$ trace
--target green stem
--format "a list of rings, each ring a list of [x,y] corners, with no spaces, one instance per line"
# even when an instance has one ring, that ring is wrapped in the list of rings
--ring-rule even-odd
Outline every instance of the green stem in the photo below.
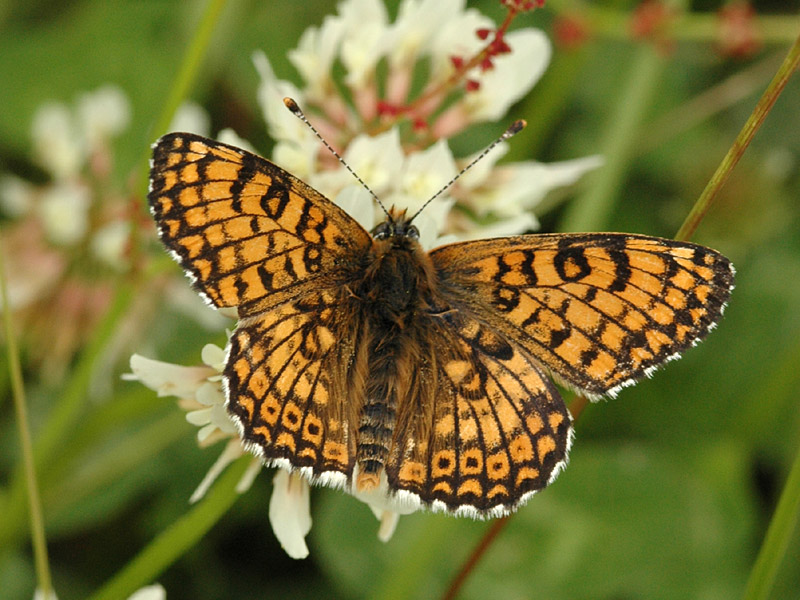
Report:
[[[208,531],[233,504],[240,495],[235,491],[235,487],[253,458],[246,455],[227,468],[202,501],[160,534],[108,582],[92,596],[90,600],[115,600],[127,597],[141,587],[150,583]]]
[[[764,600],[769,598],[776,575],[800,516],[800,447],[768,529],[767,533],[751,573],[743,596],[745,600]]]
[[[54,409],[49,415],[37,439],[33,452],[34,463],[38,470],[42,471],[60,449],[84,409],[95,360],[100,355],[115,332],[117,324],[125,313],[133,297],[133,286],[120,284],[112,301],[110,308],[95,331],[92,339],[82,353],[65,388]],[[15,525],[23,516],[25,505],[24,476],[18,470],[13,477],[7,503],[3,508],[4,517],[0,522],[0,547],[14,536]]]
[[[32,543],[34,554],[38,586],[43,598],[50,598],[52,591],[52,582],[49,566],[41,503],[37,481],[27,410],[24,386],[14,328],[12,321],[12,309],[9,303],[5,270],[5,253],[0,239],[0,296],[2,302],[9,368],[13,400],[15,407],[27,492]]]
[[[647,44],[639,48],[630,69],[624,89],[620,95],[615,112],[609,119],[609,126],[604,136],[600,152],[606,159],[605,165],[597,171],[587,176],[586,191],[568,204],[558,230],[569,232],[602,230],[608,222],[613,209],[618,190],[628,170],[645,112],[658,88],[658,82],[665,62],[663,56]]]
[[[165,104],[159,117],[154,126],[154,138],[165,133],[175,113],[188,94],[195,82],[209,47],[212,35],[227,0],[209,0],[201,20],[190,42],[182,59],[180,68],[167,97]]]
[[[797,37],[780,67],[721,163],[687,217],[675,237],[679,240],[688,240],[693,234],[721,188],[746,149],[749,145],[757,131],[800,63],[800,37]]]

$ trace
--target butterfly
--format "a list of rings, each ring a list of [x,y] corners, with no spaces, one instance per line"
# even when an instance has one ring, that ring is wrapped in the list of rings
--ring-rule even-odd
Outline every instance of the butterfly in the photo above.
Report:
[[[189,133],[170,133],[154,144],[149,202],[162,241],[208,303],[217,308],[237,307],[239,321],[230,339],[223,375],[227,409],[248,448],[266,463],[299,472],[314,482],[362,492],[381,490],[395,499],[434,510],[483,517],[507,514],[551,482],[566,464],[573,435],[571,416],[550,377],[592,399],[614,395],[700,340],[718,322],[732,289],[734,272],[730,261],[716,251],[690,243],[625,233],[593,233],[528,235],[454,243],[425,252],[412,218],[394,210],[370,233],[338,206],[281,167],[241,149]]]

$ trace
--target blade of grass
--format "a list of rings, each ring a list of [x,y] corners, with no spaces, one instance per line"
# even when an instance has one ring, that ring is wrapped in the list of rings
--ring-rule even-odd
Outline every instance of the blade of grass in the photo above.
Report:
[[[639,130],[647,110],[658,89],[658,83],[665,64],[665,59],[656,49],[648,45],[640,47],[632,63],[615,111],[609,120],[609,126],[604,136],[600,151],[606,162],[602,168],[586,176],[585,191],[568,204],[558,227],[558,231],[573,232],[604,230],[613,210],[618,190],[630,165],[639,136]]]
[[[687,217],[675,237],[679,240],[688,240],[694,233],[700,222],[710,207],[717,194],[746,149],[792,75],[797,70],[800,63],[800,37],[798,37],[772,80],[721,163]]]
[[[50,573],[44,524],[34,461],[33,450],[28,419],[24,386],[12,318],[12,310],[9,303],[5,270],[5,251],[0,237],[0,297],[2,301],[4,324],[13,401],[15,408],[27,493],[32,545],[34,553],[37,587],[43,598],[51,598],[52,582]]]
[[[800,514],[800,448],[799,448],[788,478],[771,521],[765,538],[749,577],[743,598],[747,600],[764,600],[769,598],[777,573],[787,549],[791,536],[797,525]]]

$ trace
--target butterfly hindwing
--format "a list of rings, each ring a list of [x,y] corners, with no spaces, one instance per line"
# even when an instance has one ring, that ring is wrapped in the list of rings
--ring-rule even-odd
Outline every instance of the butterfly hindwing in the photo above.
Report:
[[[241,322],[231,337],[229,355],[224,373],[229,412],[237,423],[245,443],[267,463],[303,470],[313,478],[327,478],[341,485],[349,478],[354,464],[359,402],[351,397],[346,385],[348,364],[354,348],[346,341],[355,339],[356,333],[336,309],[334,293],[322,290],[265,312],[257,317]]]
[[[470,311],[531,353],[542,365],[567,384],[594,397],[615,392],[648,374],[651,370],[703,338],[719,318],[733,286],[733,271],[729,261],[721,254],[698,245],[638,235],[598,233],[523,236],[452,244],[432,251],[430,255],[444,286],[457,299],[457,305]]]
[[[288,299],[320,287],[338,285],[336,278],[344,258],[356,258],[370,245],[371,237],[355,220],[312,188],[267,160],[238,148],[188,133],[172,133],[161,138],[155,145],[149,199],[162,241],[193,279],[196,288],[216,307],[238,306],[240,316],[257,314]]]
[[[387,472],[390,487],[410,493],[434,508],[475,516],[507,513],[537,491],[547,486],[565,464],[572,434],[570,415],[556,389],[524,350],[462,312],[449,311],[433,317],[422,327],[426,337],[418,342],[428,360],[418,369],[420,388],[402,406]],[[432,398],[427,406],[415,406],[415,398]]]

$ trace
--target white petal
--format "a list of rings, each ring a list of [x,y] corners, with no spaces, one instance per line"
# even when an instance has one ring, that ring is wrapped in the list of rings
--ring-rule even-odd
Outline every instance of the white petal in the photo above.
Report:
[[[219,372],[223,371],[226,355],[225,350],[214,344],[209,343],[204,346],[201,352],[201,358],[204,364],[205,364]]]
[[[378,532],[378,538],[384,543],[389,541],[393,535],[399,520],[400,514],[386,509],[382,514],[380,518],[381,523]]]
[[[129,596],[128,600],[166,600],[166,590],[159,584],[154,584],[152,585],[141,588]]]
[[[109,266],[119,271],[124,270],[128,265],[126,253],[129,245],[131,225],[128,221],[117,220],[107,223],[94,233],[90,242],[92,253],[99,259]]]
[[[90,147],[121,132],[128,126],[131,116],[131,109],[129,100],[121,88],[113,85],[107,85],[96,90],[82,95],[78,100],[78,114],[82,124],[83,130]]]
[[[361,87],[374,76],[375,65],[380,61],[386,51],[387,21],[387,15],[385,5],[377,0],[349,0],[340,4],[338,9],[345,24],[346,35],[342,38],[341,51],[341,60],[347,71],[345,81],[353,88]]]
[[[352,217],[365,229],[370,232],[375,225],[377,218],[377,212],[374,201],[371,195],[361,185],[349,185],[342,190],[334,199],[335,203],[348,213]]]
[[[47,188],[43,193],[37,208],[48,238],[52,243],[60,245],[73,245],[82,239],[88,230],[89,224],[89,218],[88,213],[91,202],[89,190],[84,186],[76,182],[64,181]]]
[[[373,138],[363,134],[358,136],[349,144],[344,156],[345,160],[350,166],[373,191],[380,196],[385,191],[396,185],[403,167],[405,157],[400,142],[399,130],[394,128]],[[341,171],[346,171],[343,166]]]
[[[216,139],[222,142],[248,151],[254,154],[259,154],[249,142],[240,136],[231,128],[224,128],[218,132]]]
[[[449,181],[456,175],[457,169],[451,152],[445,140],[438,140],[435,144],[423,151],[411,154],[406,160],[401,178],[401,192],[421,202],[425,202],[441,189]]]
[[[51,102],[43,105],[37,110],[33,120],[32,133],[35,154],[40,163],[58,179],[77,175],[86,156],[86,149],[68,108],[64,104]]]
[[[542,31],[531,29],[525,29],[509,33],[505,38],[512,50],[510,54],[498,56],[494,61],[494,68],[475,76],[481,84],[478,90],[465,94],[464,102],[473,122],[498,119],[505,115],[509,107],[527,93],[539,79],[548,65],[552,51],[550,42]]]
[[[130,360],[131,371],[136,379],[146,386],[156,391],[161,396],[194,397],[197,390],[205,381],[207,377],[214,374],[214,370],[208,367],[187,367],[146,358],[135,353]]]
[[[211,408],[205,408],[198,410],[190,411],[185,415],[186,421],[193,425],[198,426],[204,426],[210,423]]]
[[[265,54],[259,51],[254,53],[252,59],[260,77],[258,92],[258,101],[268,126],[270,136],[278,142],[291,142],[302,147],[312,143],[319,144],[315,136],[304,123],[289,111],[283,103],[283,98],[289,96],[302,105],[304,97],[300,90],[290,82],[277,79]],[[284,168],[290,167],[281,163]]]
[[[256,477],[261,471],[263,466],[260,460],[254,457],[250,464],[240,479],[235,488],[236,493],[241,494],[249,490]]]
[[[9,175],[0,176],[0,206],[2,210],[8,217],[17,218],[26,214],[32,208],[35,191],[35,187],[27,181],[15,176]]]
[[[212,484],[227,466],[243,454],[243,450],[239,439],[231,439],[228,443],[222,453],[209,470],[197,488],[190,497],[189,502],[194,503],[203,497]]]
[[[309,553],[304,537],[309,533],[312,523],[310,512],[310,486],[299,474],[291,474],[283,469],[278,469],[273,482],[273,492],[270,500],[269,513],[269,518],[274,532],[281,545],[289,556],[296,559],[306,558]]]
[[[200,105],[194,102],[184,102],[177,109],[167,130],[192,133],[206,137],[210,135],[210,128],[211,124],[209,115]]]

